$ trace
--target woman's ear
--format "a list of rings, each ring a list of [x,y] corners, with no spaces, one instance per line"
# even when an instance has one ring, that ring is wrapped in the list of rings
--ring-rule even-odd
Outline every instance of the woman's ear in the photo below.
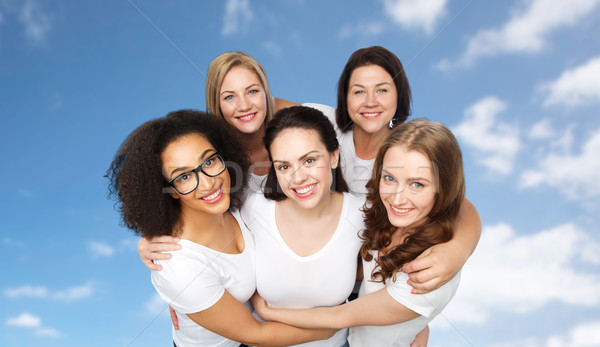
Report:
[[[163,193],[167,193],[168,194],[174,199],[179,199],[180,197],[176,190],[172,187],[167,187],[163,188]]]
[[[339,161],[339,148],[338,148],[331,153],[331,167],[332,169],[336,169],[338,165]]]

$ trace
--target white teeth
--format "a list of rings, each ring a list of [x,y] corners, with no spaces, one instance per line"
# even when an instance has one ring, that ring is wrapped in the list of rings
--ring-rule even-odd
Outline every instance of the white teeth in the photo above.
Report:
[[[302,194],[304,194],[308,192],[313,189],[315,185],[313,185],[315,184],[311,185],[307,187],[300,189],[294,189],[297,193]]]
[[[252,114],[248,115],[239,117],[240,120],[248,120],[252,118],[254,114]]]
[[[377,112],[373,113],[361,113],[365,116],[368,117],[374,117],[380,114],[378,113],[380,112]]]
[[[217,191],[209,196],[201,198],[203,200],[209,201],[215,199],[218,195],[219,197],[220,191],[221,193],[221,189],[220,187]]]
[[[391,205],[390,205],[393,211],[395,211],[395,212],[403,214],[408,212],[412,210],[413,209],[407,208],[403,209],[397,208]]]

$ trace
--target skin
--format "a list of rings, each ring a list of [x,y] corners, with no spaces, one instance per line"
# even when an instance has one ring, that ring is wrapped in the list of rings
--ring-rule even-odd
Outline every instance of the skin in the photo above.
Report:
[[[359,158],[367,160],[375,157],[381,145],[390,132],[389,123],[396,111],[398,94],[392,76],[384,69],[377,65],[366,65],[355,69],[350,75],[347,102],[349,116],[354,123],[353,132],[356,154]]]
[[[226,121],[231,124],[240,132],[246,134],[251,134],[256,132],[263,126],[266,116],[266,95],[263,87],[257,75],[250,70],[242,66],[233,66],[226,74],[221,85],[219,92],[220,108]]]
[[[425,221],[435,202],[435,193],[436,189],[431,170],[432,164],[426,156],[419,152],[407,150],[405,146],[393,146],[384,156],[381,181],[379,182],[381,189],[380,198],[384,203],[396,205],[402,209],[400,214],[388,207],[388,216],[391,224],[397,228],[387,249],[380,250],[380,254],[394,247],[403,244],[408,235],[413,232],[413,227]],[[315,328],[329,327],[337,329],[360,326],[385,326],[405,322],[416,318],[420,315],[396,301],[384,288],[377,291],[336,307],[323,307],[305,310],[271,308],[266,303],[257,293],[253,299],[253,304],[256,311],[263,319],[284,322],[297,326]]]
[[[330,154],[320,139],[316,131],[303,129],[291,128],[282,131],[274,140],[271,146],[271,152],[278,182],[287,199],[276,202],[275,215],[279,231],[281,235],[291,249],[300,256],[308,256],[317,252],[329,241],[336,229],[340,217],[343,204],[343,194],[330,191],[333,176],[331,170],[337,167],[339,156],[339,149]]]
[[[384,157],[382,172],[382,178],[379,183],[380,197],[387,211],[388,218],[394,226],[406,228],[413,227],[426,218],[431,210],[436,196],[435,182],[429,159],[422,153],[415,151],[410,151],[404,146],[394,146],[387,151]]]
[[[246,247],[238,223],[228,210],[229,206],[229,195],[230,179],[227,169],[219,175],[211,178],[200,173],[198,187],[189,194],[183,195],[175,191],[170,192],[172,197],[181,201],[181,210],[182,230],[179,237],[225,253],[240,254]],[[258,322],[246,307],[226,291],[222,297],[208,309],[187,315],[196,323],[224,337],[250,345],[276,346],[300,343],[330,337],[336,330],[313,330],[301,329],[282,324],[270,322]],[[207,139],[198,134],[191,134],[182,137],[168,145],[161,155],[163,174],[168,181],[184,172],[194,169],[216,151]]]
[[[377,65],[368,65],[355,69],[351,74],[348,99],[348,107],[351,118],[356,119],[353,133],[356,155],[363,159],[371,159],[375,157],[378,150],[390,131],[385,120],[389,121],[395,112],[397,99],[388,97],[397,93],[395,85],[389,86],[392,77],[384,69]],[[422,253],[419,257],[403,267],[409,275],[410,283],[415,289],[414,294],[421,294],[434,290],[446,283],[458,273],[476,247],[481,234],[481,222],[478,212],[472,203],[466,199],[461,206],[461,210],[455,225],[453,239],[445,243],[436,245]],[[168,252],[180,249],[177,238],[163,236],[152,239],[152,243],[142,237],[138,245],[138,251],[142,260],[146,266],[152,270],[160,271],[160,265],[154,264],[152,260],[168,260],[172,256]],[[380,119],[370,123],[377,123],[379,127],[362,126],[362,120],[358,121],[361,111],[382,111]],[[295,104],[288,101],[276,98],[277,107],[287,107]],[[262,142],[262,135],[253,139],[257,143]],[[256,159],[252,158],[253,164]],[[364,105],[360,104],[361,99]]]

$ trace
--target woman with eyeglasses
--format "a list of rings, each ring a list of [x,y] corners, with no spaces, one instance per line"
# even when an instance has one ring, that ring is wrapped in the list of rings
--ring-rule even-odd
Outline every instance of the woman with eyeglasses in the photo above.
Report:
[[[365,184],[369,179],[375,156],[380,145],[391,132],[391,128],[404,122],[410,114],[411,91],[403,66],[394,53],[380,46],[373,46],[355,51],[348,60],[338,82],[338,110],[325,105],[304,104],[322,111],[334,125],[340,145],[341,167],[351,192],[362,194],[366,193]],[[296,104],[272,97],[265,71],[257,61],[244,52],[227,52],[214,59],[209,66],[206,83],[206,104],[210,113],[220,116],[233,126],[237,137],[251,153],[252,168],[250,182],[251,191],[258,191],[269,169],[268,154],[263,142],[266,127],[276,109]],[[425,251],[422,256],[405,266],[417,293],[423,293],[437,288],[454,277],[464,264],[476,246],[481,230],[481,224],[476,208],[466,199],[456,225],[453,239]],[[138,248],[140,257],[146,266],[152,270],[160,270],[161,265],[152,260],[165,260],[171,258],[171,252],[180,249],[175,237],[157,237],[152,239],[141,238]]]
[[[162,262],[162,272],[153,271],[151,275],[152,282],[160,296],[175,310],[179,323],[179,330],[173,330],[174,346],[238,346],[242,343],[250,345],[281,346],[330,337],[336,331],[301,329],[279,323],[259,322],[251,314],[248,301],[255,290],[255,247],[253,235],[242,221],[238,211],[247,181],[249,163],[244,149],[231,133],[231,129],[222,119],[196,111],[182,110],[146,123],[135,130],[121,146],[107,173],[110,194],[118,198],[119,207],[125,226],[147,238],[163,235],[178,236],[182,250],[174,253],[171,260]]]

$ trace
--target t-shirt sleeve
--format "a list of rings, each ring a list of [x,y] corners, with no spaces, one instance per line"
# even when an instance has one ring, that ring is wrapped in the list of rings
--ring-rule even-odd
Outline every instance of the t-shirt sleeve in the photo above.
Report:
[[[335,130],[338,137],[339,139],[340,135],[340,131],[338,128],[336,120],[336,109],[330,106],[325,105],[316,103],[305,103],[301,105],[303,106],[310,107],[318,110],[322,112],[330,121],[333,125]]]
[[[419,314],[428,318],[432,318],[441,312],[453,297],[456,292],[460,279],[460,273],[447,283],[438,289],[426,294],[411,294],[412,287],[407,283],[408,275],[399,271],[396,277],[396,281],[388,280],[386,287],[388,292],[395,300],[411,310]]]
[[[194,313],[202,311],[214,305],[223,295],[225,290],[220,279],[220,275],[217,268],[213,267],[207,261],[206,265],[199,261],[189,262],[184,259],[177,259],[174,254],[173,259],[161,263],[163,269],[160,271],[152,271],[151,277],[153,285],[161,297],[177,311],[186,314]]]

